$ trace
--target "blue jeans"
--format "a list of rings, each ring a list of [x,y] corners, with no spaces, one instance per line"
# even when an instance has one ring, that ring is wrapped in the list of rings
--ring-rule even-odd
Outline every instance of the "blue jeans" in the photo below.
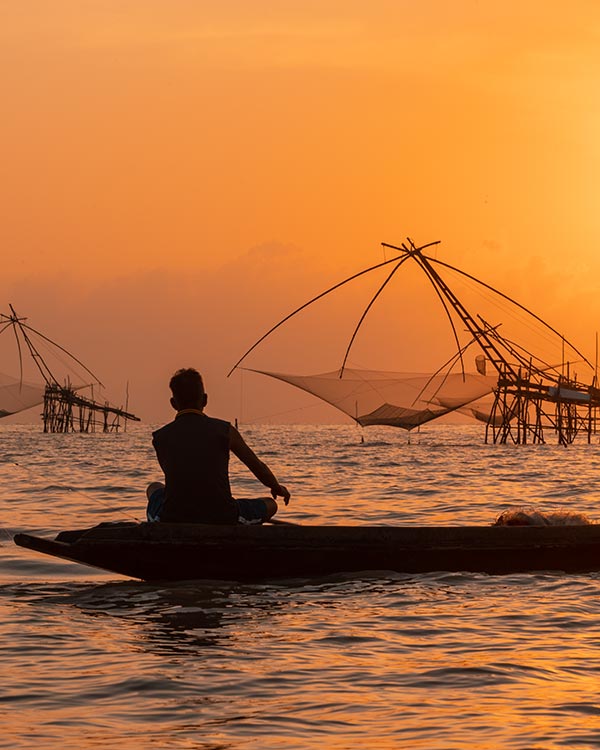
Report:
[[[263,499],[258,498],[254,499],[244,499],[234,500],[238,507],[238,523],[249,525],[260,524],[268,519],[267,507]],[[158,522],[166,500],[164,486],[153,492],[148,501],[146,513],[148,522]]]

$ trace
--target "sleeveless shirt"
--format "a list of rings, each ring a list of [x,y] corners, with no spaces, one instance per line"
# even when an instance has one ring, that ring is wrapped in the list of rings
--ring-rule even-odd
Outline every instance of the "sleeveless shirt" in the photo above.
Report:
[[[160,464],[165,474],[166,499],[160,521],[185,523],[236,524],[238,519],[238,508],[231,494],[228,469],[229,463],[229,423],[200,413],[187,412],[178,415],[175,420],[153,433],[153,444]]]

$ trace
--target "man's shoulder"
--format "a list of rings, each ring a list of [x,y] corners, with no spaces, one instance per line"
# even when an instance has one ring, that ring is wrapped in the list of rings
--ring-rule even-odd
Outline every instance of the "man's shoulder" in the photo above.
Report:
[[[173,430],[175,426],[175,420],[172,421],[152,432],[152,436],[153,440],[159,439]]]
[[[229,441],[231,425],[228,421],[203,415],[205,416],[202,432],[207,435],[212,439],[216,438],[220,440],[225,439]]]
[[[207,426],[215,432],[222,434],[228,434],[232,424],[228,421],[204,415],[192,416],[192,419],[186,418],[178,418],[158,429],[152,433],[153,440],[155,441],[167,436],[172,433],[185,432],[193,425],[203,425]]]
[[[223,430],[227,430],[228,431],[231,425],[229,421],[216,418],[205,415],[206,419],[216,428]]]

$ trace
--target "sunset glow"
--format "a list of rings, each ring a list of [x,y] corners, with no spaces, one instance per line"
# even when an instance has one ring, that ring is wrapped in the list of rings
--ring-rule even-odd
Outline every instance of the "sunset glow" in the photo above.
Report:
[[[165,380],[176,367],[192,364],[206,373],[213,410],[230,419],[239,412],[240,377],[224,380],[228,369],[254,340],[296,306],[348,275],[384,259],[380,242],[443,240],[437,256],[482,278],[529,305],[592,353],[600,316],[597,286],[600,222],[596,205],[600,111],[596,90],[600,66],[600,7],[584,0],[573,8],[557,2],[502,3],[448,2],[285,2],[89,2],[5,3],[0,10],[0,73],[6,108],[3,119],[0,241],[3,249],[1,310],[11,301],[31,322],[76,352],[107,384],[118,401],[130,380],[133,408],[148,422],[169,416]],[[348,309],[350,331],[363,303],[356,297],[324,319],[308,321],[315,371],[327,370],[328,337]],[[281,371],[293,365],[282,342],[258,364]],[[253,417],[287,408],[286,396],[269,404],[271,386],[262,390]],[[376,357],[382,334],[374,330],[359,354],[364,365]],[[427,327],[440,312],[425,305],[418,314]],[[407,337],[404,352],[411,363],[421,355]],[[398,283],[392,294],[421,296]],[[387,361],[384,366],[402,370],[406,362]],[[396,335],[388,317],[386,335]],[[435,367],[434,355],[422,367]]]

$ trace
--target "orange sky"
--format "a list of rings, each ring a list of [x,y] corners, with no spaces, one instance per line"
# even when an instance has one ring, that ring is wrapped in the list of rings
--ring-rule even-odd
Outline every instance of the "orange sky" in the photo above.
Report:
[[[180,365],[195,365],[206,373],[214,413],[232,419],[242,408],[248,419],[273,414],[296,404],[290,392],[244,383],[249,404],[242,403],[240,377],[224,381],[227,370],[253,341],[287,312],[343,277],[384,259],[379,242],[443,240],[437,256],[482,277],[530,306],[593,353],[594,334],[600,324],[597,187],[600,158],[600,7],[597,2],[440,0],[373,2],[297,0],[42,1],[0,3],[0,88],[3,98],[0,198],[0,311],[11,303],[34,324],[77,353],[105,381],[114,400],[121,402],[126,380],[131,381],[132,407],[148,422],[169,417],[165,379]],[[403,347],[381,361],[382,330],[362,342],[361,364],[401,369],[435,366],[434,357],[419,346],[420,336],[396,330],[392,318],[379,317],[386,337],[402,338]],[[313,370],[332,368],[331,337],[349,316],[350,332],[364,300],[350,296],[325,316],[306,320],[312,336],[305,358]],[[284,340],[248,363],[270,369],[290,369],[299,350]],[[441,311],[423,303],[413,281],[399,281],[390,293],[410,300],[415,316],[426,322]],[[296,415],[310,420],[310,410]]]

